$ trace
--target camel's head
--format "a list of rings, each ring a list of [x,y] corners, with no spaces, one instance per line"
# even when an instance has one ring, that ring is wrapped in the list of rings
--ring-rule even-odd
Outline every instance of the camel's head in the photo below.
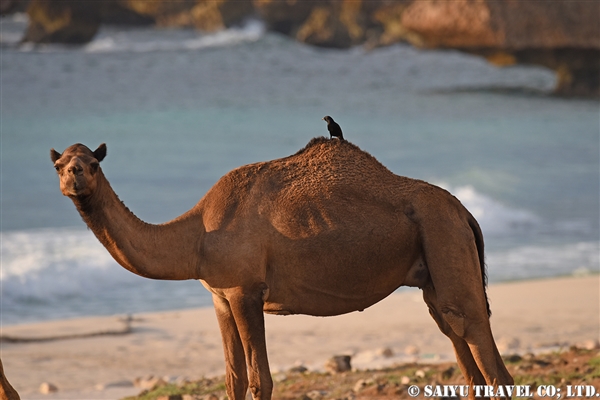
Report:
[[[66,149],[62,154],[51,148],[50,156],[59,177],[61,191],[65,196],[74,197],[86,197],[93,193],[97,185],[96,179],[99,168],[99,163],[103,160],[106,155],[106,144],[101,144],[93,153],[87,146],[80,144],[74,144]]]

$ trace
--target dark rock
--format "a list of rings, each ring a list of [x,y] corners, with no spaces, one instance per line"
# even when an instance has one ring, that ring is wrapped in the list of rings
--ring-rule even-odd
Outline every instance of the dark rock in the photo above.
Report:
[[[332,357],[326,362],[325,367],[326,371],[333,374],[345,372],[351,370],[351,356],[347,355],[338,355]]]
[[[360,0],[351,2],[343,2],[335,6],[320,6],[314,7],[306,20],[295,35],[297,40],[310,44],[323,47],[328,47],[347,48],[364,42],[365,34],[364,15],[361,9],[362,4]]]
[[[288,372],[293,373],[304,373],[308,371],[308,367],[307,369],[304,365],[297,365],[292,367],[291,367]]]
[[[0,15],[6,15],[19,12],[25,12],[28,4],[28,0],[0,0]]]
[[[156,400],[182,400],[182,395],[178,394],[174,395],[166,395],[157,397]]]
[[[129,26],[152,25],[156,24],[156,19],[155,16],[139,13],[132,9],[120,4],[116,1],[112,1],[107,3],[102,15],[102,23],[112,25],[124,25]]]
[[[99,29],[103,5],[102,1],[84,2],[73,0],[32,0],[27,10],[29,25],[22,41],[38,43],[54,43],[81,44],[89,42]]]
[[[167,0],[149,2],[145,0],[118,0],[119,3],[142,15],[155,19],[158,25],[163,26],[168,26],[191,27],[205,31],[215,31],[229,27],[238,23],[249,16],[253,14],[253,8],[251,0]]]
[[[311,13],[313,8],[317,5],[327,3],[324,1],[318,1],[314,2],[304,1],[259,0],[254,0],[253,2],[256,12],[266,24],[269,30],[295,37],[298,30],[308,18]]]
[[[456,371],[456,368],[452,366],[451,366],[446,369],[440,372],[440,380],[445,381],[446,381],[452,378]]]
[[[523,358],[519,355],[517,354],[513,354],[505,357],[504,358],[505,361],[509,363],[517,363],[521,361],[522,359]]]
[[[215,31],[237,24],[254,12],[251,0],[158,0],[154,1],[138,0],[97,0],[89,2],[74,0],[32,0],[27,10],[29,25],[23,39],[24,42],[82,44],[91,41],[102,23],[139,25],[155,24],[163,26],[185,26],[207,31]]]

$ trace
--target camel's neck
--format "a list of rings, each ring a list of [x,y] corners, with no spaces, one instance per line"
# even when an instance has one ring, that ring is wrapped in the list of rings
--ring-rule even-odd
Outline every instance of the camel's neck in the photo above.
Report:
[[[200,245],[204,231],[199,214],[193,209],[174,220],[160,225],[154,225],[143,222],[138,218],[121,202],[100,170],[98,170],[97,187],[91,196],[85,199],[73,198],[74,202],[85,222],[118,263],[128,270],[138,275],[149,278],[167,280],[199,279]]]

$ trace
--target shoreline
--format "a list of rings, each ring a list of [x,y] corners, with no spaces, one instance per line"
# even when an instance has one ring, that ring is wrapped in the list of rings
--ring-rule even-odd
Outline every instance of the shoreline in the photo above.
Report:
[[[152,376],[174,380],[224,374],[224,361],[220,334],[212,307],[135,314],[128,322],[116,316],[87,317],[2,327],[2,335],[15,338],[46,339],[63,335],[73,338],[23,342],[1,342],[0,349],[7,377],[23,399],[100,399],[117,398],[137,393],[143,389],[133,385],[134,379]],[[305,316],[265,316],[269,358],[273,374],[299,364],[311,370],[322,370],[326,360],[334,355],[350,354],[354,369],[379,368],[402,362],[455,361],[450,341],[439,331],[429,315],[418,288],[394,294],[364,311],[326,318]],[[489,286],[488,293],[492,310],[492,329],[500,352],[504,354],[551,351],[575,345],[596,345],[600,334],[600,274],[579,277],[565,277],[495,283]],[[58,386],[59,392],[47,395],[39,394],[39,387],[44,381]],[[130,331],[122,330],[129,323]]]
[[[52,317],[47,319],[37,320],[29,320],[21,322],[9,323],[2,321],[1,328],[11,330],[14,328],[49,323],[75,321],[90,318],[109,318],[120,319],[138,315],[178,312],[189,310],[213,309],[212,301],[209,296],[209,303],[205,305],[176,308],[170,308],[162,310],[143,311],[124,313],[102,314],[92,314],[64,317]],[[596,276],[600,278],[600,272],[590,271],[586,268],[583,272],[574,271],[570,273],[545,277],[535,277],[519,279],[519,278],[497,281],[488,283],[488,287],[523,282],[541,282],[550,280],[561,279],[589,277]],[[390,296],[404,293],[408,291],[419,291],[420,289],[412,287],[402,286],[393,292]],[[206,290],[203,286],[198,286],[199,290]],[[0,344],[4,334],[0,333]]]

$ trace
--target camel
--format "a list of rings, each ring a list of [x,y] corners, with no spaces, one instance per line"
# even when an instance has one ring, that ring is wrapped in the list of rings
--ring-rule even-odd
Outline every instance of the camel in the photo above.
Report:
[[[301,314],[316,316],[332,316],[362,310],[380,301],[401,286],[420,287],[430,313],[442,332],[452,341],[459,367],[470,385],[505,385],[513,383],[495,344],[489,322],[483,236],[477,221],[458,200],[445,190],[425,182],[395,175],[369,154],[350,142],[322,138],[313,138],[305,148],[288,157],[239,167],[224,175],[193,208],[171,221],[157,225],[142,222],[121,202],[111,187],[99,164],[106,157],[107,147],[103,144],[93,151],[81,144],[74,144],[61,153],[51,149],[51,158],[58,173],[61,192],[72,200],[84,221],[119,264],[131,272],[146,278],[165,280],[197,279],[210,291],[221,332],[226,364],[226,391],[230,399],[243,400],[249,387],[254,400],[270,400],[273,386],[268,363],[263,312],[280,315]]]
[[[9,382],[4,372],[3,365],[0,359],[0,400],[20,400],[20,397],[16,390],[12,386]]]

